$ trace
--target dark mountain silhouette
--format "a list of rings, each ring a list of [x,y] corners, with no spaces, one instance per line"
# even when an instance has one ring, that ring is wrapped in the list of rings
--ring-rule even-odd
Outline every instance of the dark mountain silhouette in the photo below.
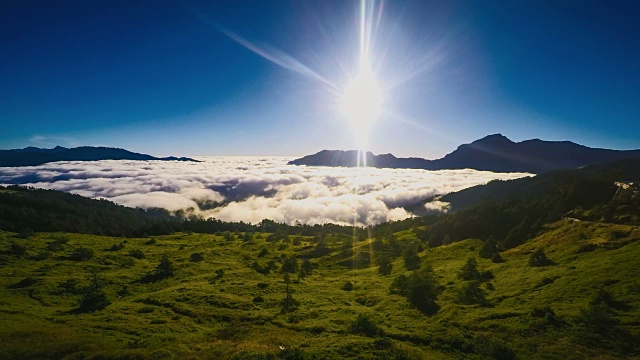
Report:
[[[44,149],[33,147],[29,147],[22,149],[0,150],[0,167],[21,166],[33,166],[56,161],[86,161],[109,160],[138,160],[191,161],[197,162],[196,160],[184,157],[168,157],[160,158],[149,155],[132,152],[123,149],[103,147],[91,147],[87,146],[83,147],[71,148],[71,149],[58,146],[52,149]]]
[[[640,158],[640,150],[616,150],[591,148],[568,141],[545,141],[537,139],[514,142],[500,134],[493,134],[468,144],[460,145],[457,149],[440,159],[430,160],[419,158],[398,158],[390,154],[375,155],[370,152],[360,153],[356,151],[325,150],[288,162],[292,165],[325,166],[337,166],[352,167],[357,166],[365,160],[367,166],[382,168],[408,168],[432,170],[469,168],[479,170],[486,170],[500,172],[519,172],[542,173],[554,170],[576,168],[592,164],[599,164],[626,158]]]
[[[57,146],[51,149],[41,148],[31,146],[20,149],[14,149],[11,151],[22,152],[45,153],[55,153],[64,151],[69,150],[68,148]]]
[[[445,195],[440,199],[449,203],[453,212],[474,206],[484,201],[500,202],[512,199],[526,200],[531,199],[542,199],[546,197],[559,197],[563,200],[580,199],[587,202],[591,199],[597,202],[610,199],[613,194],[609,191],[617,189],[613,182],[632,182],[637,183],[640,179],[640,158],[629,158],[603,164],[591,165],[576,169],[556,170],[534,176],[510,180],[495,180],[483,185],[478,185]],[[577,191],[582,188],[589,188],[589,191]]]

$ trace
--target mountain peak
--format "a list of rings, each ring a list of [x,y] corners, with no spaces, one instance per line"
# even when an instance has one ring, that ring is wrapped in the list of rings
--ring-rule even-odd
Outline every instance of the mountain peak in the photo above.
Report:
[[[510,139],[503,135],[499,133],[494,134],[488,135],[480,139],[473,141],[472,144],[475,143],[500,143],[498,144],[507,143],[514,143]]]
[[[440,159],[432,160],[417,158],[397,158],[391,154],[375,155],[366,151],[365,159],[368,166],[386,168],[412,168],[429,170],[452,169],[471,169],[501,172],[519,172],[540,173],[560,169],[576,168],[589,164],[598,164],[625,158],[640,158],[640,149],[623,151],[591,148],[568,141],[547,141],[536,139],[514,142],[499,132],[460,146],[454,151]],[[342,166],[351,167],[360,166],[361,153],[354,151],[324,150],[319,153],[290,161],[289,165],[330,166]]]

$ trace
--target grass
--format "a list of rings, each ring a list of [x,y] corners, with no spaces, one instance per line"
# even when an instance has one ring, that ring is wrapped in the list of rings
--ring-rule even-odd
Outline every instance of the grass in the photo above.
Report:
[[[267,234],[254,234],[252,242],[228,241],[223,235],[177,233],[153,238],[115,238],[76,234],[40,233],[22,240],[13,233],[0,232],[0,359],[96,358],[105,359],[178,359],[201,358],[239,359],[293,358],[303,352],[305,357],[366,359],[387,358],[429,359],[468,358],[552,358],[565,359],[633,357],[638,349],[625,352],[613,346],[592,346],[576,338],[577,318],[601,286],[626,307],[615,315],[625,332],[637,337],[640,329],[640,228],[598,223],[563,221],[548,225],[537,238],[501,254],[506,262],[496,264],[477,255],[482,242],[472,239],[420,252],[422,264],[432,266],[442,290],[438,300],[441,309],[431,317],[411,308],[404,297],[388,293],[393,278],[406,272],[402,256],[394,260],[391,276],[379,276],[377,266],[359,268],[347,265],[363,257],[376,258],[368,240],[355,242],[351,251],[342,250],[341,238],[326,237],[332,252],[313,261],[318,267],[303,278],[291,275],[292,297],[300,303],[295,312],[281,312],[286,287],[279,269],[282,257],[297,254],[299,266],[303,255],[315,245],[306,237],[297,245],[266,242]],[[466,282],[456,275],[469,257],[475,257],[480,271],[490,270],[496,278],[481,284],[489,305],[459,305],[455,298]],[[78,289],[88,285],[95,273],[102,281],[111,304],[101,311],[76,313],[80,294],[60,286],[71,279]],[[138,280],[152,272],[166,254],[174,264],[175,276],[155,282],[143,283]],[[540,267],[528,266],[529,255],[540,247],[556,265]],[[548,319],[532,316],[532,309],[550,307],[562,324],[552,325]],[[274,259],[279,267],[265,276],[251,268],[254,261],[265,264]],[[79,248],[90,248],[95,256],[85,261],[71,261],[67,257]],[[357,321],[380,330],[366,336],[353,328]],[[395,234],[402,244],[417,240],[411,230]],[[26,246],[26,253],[20,257],[9,253],[13,242]],[[340,290],[348,280],[354,284],[352,291]],[[191,261],[193,253],[202,253],[203,261]],[[132,250],[145,255],[139,259],[129,255]]]

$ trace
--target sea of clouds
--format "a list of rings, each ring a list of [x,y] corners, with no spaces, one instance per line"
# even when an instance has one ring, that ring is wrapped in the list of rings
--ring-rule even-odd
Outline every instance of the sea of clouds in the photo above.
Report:
[[[287,165],[288,158],[276,157],[199,157],[200,163],[172,161],[137,161],[111,160],[87,162],[58,162],[30,167],[0,168],[0,184],[21,184],[41,188],[61,190],[93,198],[104,198],[125,206],[138,207],[160,207],[172,211],[182,210],[226,221],[240,221],[256,223],[264,219],[287,223],[319,224],[326,223],[368,225],[393,220],[403,220],[413,215],[402,207],[417,206],[429,211],[445,211],[447,204],[436,200],[437,196],[487,182],[494,179],[511,179],[531,175],[524,173],[498,173],[466,169],[434,171],[399,169],[312,167]],[[198,204],[213,203],[222,204],[214,209],[200,208]]]

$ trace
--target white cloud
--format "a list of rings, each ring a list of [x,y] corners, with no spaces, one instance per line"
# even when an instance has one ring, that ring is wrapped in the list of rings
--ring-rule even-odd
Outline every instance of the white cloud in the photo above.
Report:
[[[344,168],[292,166],[285,165],[289,159],[277,157],[203,157],[201,163],[170,161],[120,161],[110,160],[90,162],[59,162],[30,167],[0,168],[0,184],[21,184],[70,192],[93,198],[105,198],[126,206],[139,207],[161,207],[173,211],[192,208],[198,214],[227,221],[240,221],[256,223],[266,218],[279,222],[315,224],[328,223],[367,225],[392,220],[402,220],[412,215],[402,207],[422,203],[438,196],[496,179],[511,179],[530,175],[523,173],[497,173],[467,169],[432,171],[404,169]],[[435,200],[423,205],[426,210],[441,211],[446,210],[446,203]],[[197,204],[203,202],[222,202],[223,206],[210,210],[201,210]]]

